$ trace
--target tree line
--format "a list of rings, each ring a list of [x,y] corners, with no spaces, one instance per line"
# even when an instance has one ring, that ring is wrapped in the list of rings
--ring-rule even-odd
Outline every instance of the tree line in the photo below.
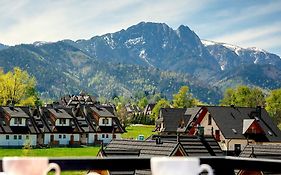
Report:
[[[192,95],[189,91],[189,86],[182,86],[177,93],[173,95],[173,99],[169,100],[162,94],[158,93],[152,94],[145,92],[136,92],[133,97],[116,96],[109,100],[104,98],[100,98],[101,103],[113,103],[116,107],[118,116],[123,123],[129,122],[128,119],[128,115],[136,115],[134,114],[128,114],[126,108],[128,104],[138,110],[143,111],[146,105],[150,103],[154,103],[156,104],[150,116],[137,116],[137,122],[141,121],[144,122],[153,123],[158,116],[160,108],[170,107],[175,108],[183,108],[194,107],[198,105],[208,105],[201,102]],[[42,102],[36,89],[36,81],[35,77],[28,74],[28,72],[16,67],[11,71],[5,72],[0,69],[0,105],[12,105],[31,106],[42,105]],[[241,85],[234,88],[227,88],[223,97],[220,101],[220,106],[228,106],[233,105],[241,107],[253,107],[260,106],[265,107],[269,114],[278,124],[281,123],[281,89],[277,89],[266,92],[259,88]],[[136,116],[129,116],[129,118],[136,117]]]

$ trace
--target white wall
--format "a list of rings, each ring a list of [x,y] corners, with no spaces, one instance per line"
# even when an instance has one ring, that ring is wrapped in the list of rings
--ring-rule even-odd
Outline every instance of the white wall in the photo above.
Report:
[[[61,133],[62,134],[54,134],[54,140],[59,141],[59,144],[62,145],[69,145],[69,143],[71,136],[72,135],[74,136],[74,141],[79,141],[79,137],[80,138],[79,134],[65,134]],[[62,136],[61,137],[61,138],[58,137]]]
[[[88,144],[93,144],[94,142],[95,133],[89,133],[88,138]]]
[[[50,143],[50,138],[51,134],[49,133],[45,133],[44,136],[44,144],[46,145]]]
[[[22,146],[29,143],[30,145],[35,146],[37,142],[37,136],[35,135],[28,135],[14,134],[1,134],[0,137],[0,146]],[[9,139],[6,139],[6,135],[9,135]],[[19,139],[19,136],[21,135],[21,139]],[[16,137],[16,138],[13,137],[17,136]],[[29,138],[26,137],[28,136]]]
[[[99,121],[99,126],[112,126],[112,118],[107,118],[108,120],[108,124],[103,124],[103,119],[107,119],[105,118],[100,118]]]
[[[99,133],[98,136],[98,140],[103,141],[105,143],[109,143],[112,139],[112,134],[110,133]],[[108,137],[106,137],[107,134]]]
[[[70,126],[70,119],[66,119],[65,118],[66,122],[64,125],[62,122],[59,122],[63,119],[57,119],[55,123],[55,126]]]
[[[26,118],[19,118],[23,121],[22,122],[20,125],[17,121],[17,124],[15,124],[15,118],[11,118],[10,122],[10,126],[26,126]]]

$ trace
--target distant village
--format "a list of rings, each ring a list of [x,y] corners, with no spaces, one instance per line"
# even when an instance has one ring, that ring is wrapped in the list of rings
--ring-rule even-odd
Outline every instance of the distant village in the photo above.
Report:
[[[155,134],[146,139],[142,137],[130,139],[122,139],[121,134],[127,131],[117,116],[115,106],[101,104],[96,101],[94,97],[83,94],[62,97],[58,102],[41,107],[5,106],[0,106],[0,147],[20,147],[27,145],[34,147],[70,146],[93,145],[102,145],[99,156],[108,157],[117,155],[126,156],[148,157],[159,156],[219,156],[226,155],[250,157],[255,157],[264,155],[269,156],[281,156],[277,149],[281,148],[281,132],[264,108],[258,106],[254,108],[247,107],[225,106],[201,106],[190,108],[161,108],[158,116],[155,122]],[[155,105],[156,104],[148,104],[143,112],[129,104],[126,107],[127,112],[136,115],[150,115]]]

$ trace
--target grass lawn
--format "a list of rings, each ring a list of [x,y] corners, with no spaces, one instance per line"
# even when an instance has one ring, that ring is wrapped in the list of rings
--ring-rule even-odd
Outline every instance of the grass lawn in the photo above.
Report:
[[[144,135],[145,138],[149,137],[150,135],[155,134],[153,131],[155,129],[155,125],[131,125],[127,127],[126,126],[126,130],[127,132],[123,134],[122,133],[122,138],[126,138],[135,139],[139,136],[137,135]]]
[[[23,149],[12,149],[0,148],[0,157],[11,156],[33,156],[52,157],[96,157],[97,154],[100,148],[101,147],[87,147],[83,148],[56,148],[36,149],[29,149],[31,150]],[[64,171],[60,174],[65,175],[85,175],[87,171]],[[50,173],[48,174],[52,175],[55,173]]]

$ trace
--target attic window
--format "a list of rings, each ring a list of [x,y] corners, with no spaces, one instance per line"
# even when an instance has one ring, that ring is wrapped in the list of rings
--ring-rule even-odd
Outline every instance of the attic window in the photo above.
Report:
[[[231,130],[236,134],[237,134],[237,131],[234,129]]]
[[[271,131],[268,131],[268,133],[271,137],[273,135]]]

